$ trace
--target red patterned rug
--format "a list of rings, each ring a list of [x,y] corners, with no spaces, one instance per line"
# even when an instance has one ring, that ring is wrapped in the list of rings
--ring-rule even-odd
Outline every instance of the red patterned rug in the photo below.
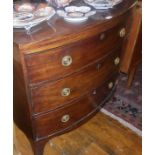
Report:
[[[142,68],[140,65],[139,67],[134,78],[131,88],[129,89],[126,88],[127,82],[127,76],[122,74],[120,76],[118,81],[118,85],[114,94],[113,98],[107,103],[105,105],[101,111],[105,113],[107,112],[113,114],[111,115],[115,116],[132,125],[137,129],[140,130],[142,130]]]

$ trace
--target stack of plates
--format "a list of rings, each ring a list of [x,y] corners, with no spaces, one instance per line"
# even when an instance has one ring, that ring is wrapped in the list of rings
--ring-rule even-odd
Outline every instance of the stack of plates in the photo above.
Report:
[[[76,23],[79,22],[83,22],[87,20],[88,18],[96,13],[96,11],[92,11],[90,7],[86,6],[79,6],[81,7],[73,6],[67,6],[69,7],[65,7],[64,10],[57,10],[57,14],[62,17],[63,17],[65,21],[70,22]]]
[[[90,5],[94,7],[96,9],[107,9],[111,8],[115,5],[121,2],[123,0],[84,0],[85,3]]]
[[[52,7],[45,5],[47,6],[41,7],[39,7],[35,8],[33,4],[29,5],[31,4],[24,5],[26,4],[23,4],[19,6],[15,9],[14,8],[13,19],[13,27],[16,28],[22,28],[29,29],[34,26],[35,26],[44,21],[46,21],[50,19],[55,13],[54,7],[53,9]]]

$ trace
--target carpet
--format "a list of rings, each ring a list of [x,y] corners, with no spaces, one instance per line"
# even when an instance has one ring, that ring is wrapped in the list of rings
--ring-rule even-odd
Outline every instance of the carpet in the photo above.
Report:
[[[142,129],[142,66],[140,65],[136,72],[132,85],[129,89],[126,88],[127,82],[127,75],[121,74],[120,75],[118,79],[118,84],[115,92],[113,97],[112,97],[110,101],[107,102],[101,111],[106,114],[109,115],[115,119],[116,119],[122,123],[123,122],[125,122],[129,128],[132,128],[133,130],[137,130],[141,131]]]

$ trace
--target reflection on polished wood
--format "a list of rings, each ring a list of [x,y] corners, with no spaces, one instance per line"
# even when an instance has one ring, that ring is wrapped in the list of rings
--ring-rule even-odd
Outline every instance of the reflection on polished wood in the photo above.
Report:
[[[51,139],[46,145],[44,151],[44,155],[141,155],[142,153],[141,149],[142,147],[141,141],[141,137],[138,136],[130,130],[111,118],[101,113],[98,113],[97,115],[85,124],[77,129],[73,131],[55,138]],[[14,155],[33,155],[33,150],[32,152],[31,146],[28,140],[22,132],[15,126],[14,127]]]

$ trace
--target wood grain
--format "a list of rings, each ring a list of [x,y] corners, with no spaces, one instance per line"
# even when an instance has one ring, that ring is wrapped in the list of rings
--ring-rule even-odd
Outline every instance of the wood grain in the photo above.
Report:
[[[63,132],[68,130],[68,129],[76,127],[78,124],[83,122],[89,118],[91,118],[102,106],[104,100],[112,90],[113,89],[109,89],[108,84],[111,82],[115,83],[117,75],[116,73],[116,75],[112,75],[104,84],[88,93],[80,98],[75,100],[66,106],[63,106],[63,108],[55,110],[46,114],[40,115],[37,116],[34,120],[35,128],[36,132],[36,136],[38,140],[40,139],[44,139],[49,136],[55,136],[55,135],[63,133]],[[66,122],[62,122],[61,119],[64,115],[69,115],[70,119]]]
[[[136,65],[141,61],[142,53],[142,8],[139,6],[137,6],[137,9],[136,7],[134,12],[133,10],[133,13],[131,17],[129,32],[129,34],[125,43],[124,51],[126,51],[123,53],[122,62],[120,68],[121,71],[125,73],[129,73],[131,68],[132,68]],[[141,5],[141,2],[140,1],[138,5]]]
[[[42,155],[44,146],[49,139],[72,130],[78,127],[93,117],[100,108],[101,98],[104,102],[107,98],[103,95],[108,93],[108,97],[111,97],[113,91],[107,91],[105,87],[101,88],[103,83],[112,79],[109,77],[113,76],[114,80],[116,79],[115,73],[119,71],[119,65],[115,66],[114,64],[114,60],[121,52],[121,48],[120,46],[126,37],[122,38],[119,38],[119,29],[127,28],[126,23],[131,15],[131,11],[134,7],[136,2],[135,0],[123,0],[123,2],[118,5],[113,9],[107,10],[106,13],[100,11],[86,22],[79,24],[73,24],[67,23],[57,16],[53,17],[48,23],[45,22],[31,29],[34,32],[29,35],[24,31],[20,29],[14,29],[14,120],[16,124],[27,136],[33,149],[35,155]],[[71,68],[65,71],[63,67],[60,67],[60,60],[67,54],[71,54],[74,60],[73,68]],[[66,114],[64,113],[69,112],[73,118],[69,124],[63,127],[58,121],[62,114]],[[71,95],[64,98],[61,95],[61,90],[67,87],[71,88]],[[81,101],[77,102],[78,99],[86,95],[92,93],[96,94],[96,98],[89,95]],[[100,34],[104,32],[105,34],[105,39],[101,40],[99,38]],[[100,88],[99,95],[93,92],[93,88],[97,90]],[[74,107],[66,108],[74,101]],[[59,133],[60,129],[65,129],[63,132]],[[44,119],[42,117],[46,115],[49,116]],[[89,150],[96,146],[92,145]],[[71,126],[74,122],[76,126]],[[115,47],[120,47],[119,49],[115,49]],[[52,133],[58,133],[56,134],[52,135]],[[52,25],[52,27],[47,25]]]
[[[142,153],[142,139],[130,130],[111,118],[101,113],[98,113],[98,114],[85,124],[79,128],[71,132],[52,139],[46,144],[44,151],[44,155],[141,155]],[[33,154],[30,143],[23,133],[15,126],[16,134],[15,136],[14,134],[14,140],[16,137],[16,141],[14,141],[14,155],[33,155]],[[18,141],[18,146],[17,144]]]
[[[120,29],[125,26],[122,24],[119,25],[105,32],[98,34],[95,36],[82,41],[76,42],[76,43],[54,49],[51,49],[47,51],[43,51],[39,53],[35,54],[29,54],[25,55],[25,60],[28,72],[29,83],[34,85],[35,84],[43,81],[52,80],[56,80],[65,76],[71,74],[80,68],[82,68],[86,66],[96,60],[107,55],[113,49],[117,46],[122,43],[123,39],[123,38],[119,37],[119,33]],[[64,56],[68,56],[68,55],[72,57],[72,62],[70,66],[65,66],[65,68],[62,64],[62,60]],[[104,34],[104,39],[100,39],[102,35],[103,36]]]
[[[77,98],[102,84],[110,75],[117,72],[118,70],[119,65],[116,66],[114,63],[115,58],[120,56],[120,52],[121,50],[119,47],[118,49],[113,51],[106,59],[102,59],[89,66],[81,71],[74,74],[61,80],[56,81],[45,84],[35,88],[35,87],[31,89],[32,98],[33,102],[33,109],[35,114],[52,109],[59,108],[57,107],[63,106],[68,102],[69,102],[76,99],[74,98]],[[61,92],[64,88],[69,88],[71,91],[69,96],[63,96],[62,97]]]
[[[14,31],[14,41],[15,43],[20,45],[20,50],[25,53],[34,53],[45,50],[62,46],[71,43],[76,42],[95,35],[96,34],[105,31],[121,22],[126,20],[128,17],[128,11],[135,5],[136,1],[137,0],[124,0],[124,1],[114,9],[110,9],[112,10],[106,12],[106,17],[111,16],[110,20],[106,19],[103,15],[104,15],[103,12],[98,12],[95,16],[95,17],[91,19],[86,22],[79,24],[72,24],[64,22],[64,20],[55,16],[55,18],[53,18],[48,22],[55,28],[53,29],[52,29],[45,23],[40,26],[36,27],[34,31],[31,35],[27,35],[25,31]]]
[[[31,138],[33,137],[33,133],[31,121],[31,117],[30,112],[31,114],[30,108],[28,104],[27,92],[25,84],[24,74],[23,71],[22,60],[21,60],[18,46],[14,45],[14,54],[13,59],[14,57],[13,66],[13,104],[13,116],[14,120],[19,127],[24,131],[29,138]]]

